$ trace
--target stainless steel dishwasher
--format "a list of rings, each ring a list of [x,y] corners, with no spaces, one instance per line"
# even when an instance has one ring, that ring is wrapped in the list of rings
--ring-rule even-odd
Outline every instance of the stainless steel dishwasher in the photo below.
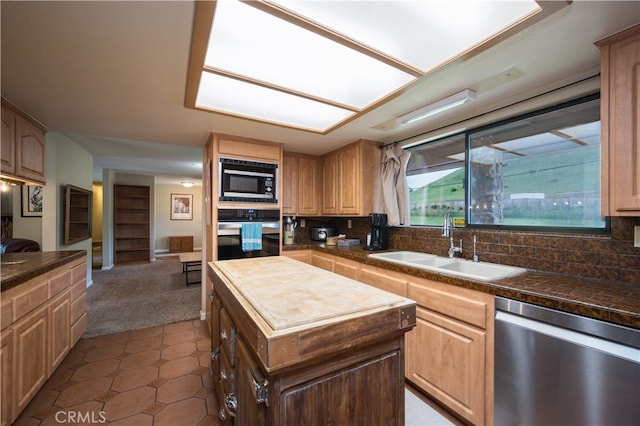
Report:
[[[495,424],[499,426],[514,425],[598,425],[619,426],[640,424],[640,330],[620,326],[496,296],[495,339],[495,383],[494,406]]]

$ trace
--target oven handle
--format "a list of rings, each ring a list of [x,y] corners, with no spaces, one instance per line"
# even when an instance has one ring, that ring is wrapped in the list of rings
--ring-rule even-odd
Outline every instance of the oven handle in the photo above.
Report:
[[[255,222],[218,222],[218,235],[240,235],[241,228],[243,223],[257,223]],[[261,222],[262,226],[262,230],[263,234],[278,234],[280,231],[280,222]]]

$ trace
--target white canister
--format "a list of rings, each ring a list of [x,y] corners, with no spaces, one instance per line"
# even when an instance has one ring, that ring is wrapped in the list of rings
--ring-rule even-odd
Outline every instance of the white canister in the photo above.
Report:
[[[284,233],[284,243],[285,245],[289,245],[294,244],[294,231],[289,231],[285,230]]]

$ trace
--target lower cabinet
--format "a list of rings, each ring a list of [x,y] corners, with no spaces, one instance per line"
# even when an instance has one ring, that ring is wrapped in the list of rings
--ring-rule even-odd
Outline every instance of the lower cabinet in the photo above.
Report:
[[[1,383],[1,425],[9,425],[15,420],[57,368],[86,329],[86,255],[79,259],[45,273],[17,286],[2,292],[3,323],[2,323],[0,356],[2,372]]]
[[[461,418],[475,425],[493,425],[494,324],[493,326],[494,299],[492,295],[373,266],[332,255],[311,250],[309,255],[314,266],[333,271],[381,289],[417,301],[416,327],[405,335],[405,378]],[[345,274],[339,264],[345,262],[356,269]]]

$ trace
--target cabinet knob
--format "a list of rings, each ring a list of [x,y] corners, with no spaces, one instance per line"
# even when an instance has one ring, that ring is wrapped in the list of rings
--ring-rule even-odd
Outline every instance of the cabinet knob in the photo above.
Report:
[[[228,337],[226,329],[222,329],[220,333],[220,336],[221,340],[227,340]]]
[[[219,419],[223,421],[227,419],[227,414],[225,408],[220,408],[218,413]]]
[[[228,378],[228,376],[224,368],[221,368],[220,371],[220,377],[222,381],[226,381]]]
[[[213,291],[212,290],[209,294],[209,298],[210,302],[214,302],[215,299]]]

